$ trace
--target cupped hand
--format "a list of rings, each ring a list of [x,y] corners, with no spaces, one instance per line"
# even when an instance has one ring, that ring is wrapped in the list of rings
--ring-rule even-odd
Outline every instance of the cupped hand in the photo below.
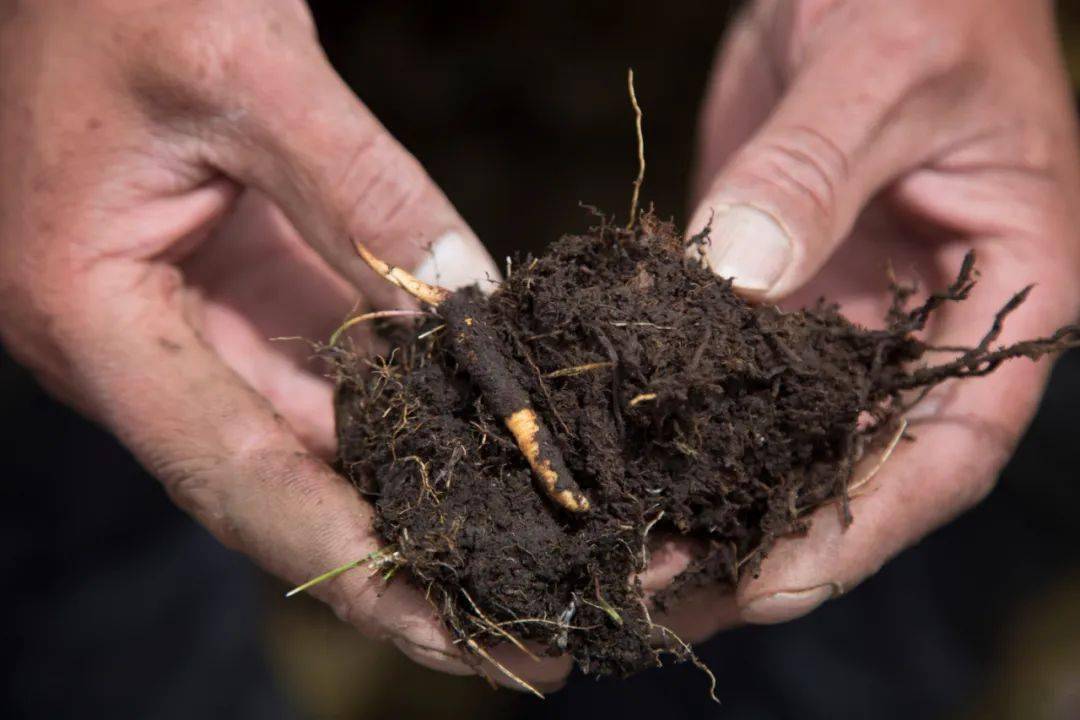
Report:
[[[926,337],[938,346],[975,345],[1002,304],[1019,288],[1037,283],[1027,302],[1010,317],[1001,342],[1045,335],[1076,319],[1080,305],[1080,156],[1075,111],[1060,53],[1050,0],[912,0],[763,0],[750,5],[733,26],[718,56],[701,118],[697,208],[689,232],[697,232],[712,218],[711,267],[749,297],[797,308],[823,296],[839,302],[847,316],[864,325],[881,326],[889,300],[886,265],[925,291],[944,287],[954,276],[967,249],[976,249],[979,283],[968,301],[943,308]],[[765,561],[760,575],[742,582],[734,599],[702,594],[676,613],[678,626],[697,639],[733,622],[772,623],[796,617],[858,584],[895,554],[985,496],[1037,406],[1050,365],[1022,360],[1005,365],[991,376],[943,385],[912,411],[909,428],[918,441],[902,444],[852,505],[854,523],[845,531],[835,507],[818,510],[807,537],[782,540]]]
[[[497,276],[497,270],[467,226],[412,156],[397,143],[333,72],[317,42],[306,6],[293,0],[218,2],[106,0],[74,3],[43,1],[0,8],[0,338],[15,358],[30,367],[50,390],[110,429],[164,485],[171,497],[221,540],[293,584],[376,550],[371,507],[321,460],[334,449],[331,386],[306,363],[306,345],[268,342],[275,334],[325,339],[354,306],[393,306],[406,300],[374,276],[355,255],[349,237],[358,238],[387,260],[447,286]],[[391,638],[416,660],[452,672],[471,672],[424,599],[404,582],[388,584],[355,570],[314,590],[342,617],[368,632]],[[541,686],[563,676],[565,660],[518,667],[517,673]],[[490,675],[512,685],[498,670]]]

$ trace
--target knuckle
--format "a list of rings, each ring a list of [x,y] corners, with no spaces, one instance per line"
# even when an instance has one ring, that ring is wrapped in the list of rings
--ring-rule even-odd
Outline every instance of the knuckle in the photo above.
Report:
[[[338,180],[334,186],[337,197],[336,205],[344,209],[346,223],[351,229],[371,239],[384,234],[399,222],[408,210],[419,203],[427,185],[425,174],[417,161],[399,146],[385,131],[380,129],[376,134],[359,142],[334,175]]]
[[[900,3],[872,26],[874,30],[872,40],[883,62],[898,63],[907,68],[909,73],[920,80],[937,77],[950,73],[963,63],[969,52],[969,34],[955,28],[941,27],[949,24],[947,19],[941,17],[942,13],[931,7],[918,7],[919,3],[910,4]]]
[[[266,446],[267,434],[256,430],[253,434],[255,446],[250,449],[241,449],[236,453],[238,466],[247,468],[257,486],[272,486],[277,496],[297,499],[301,502],[318,503],[323,485],[323,473],[329,471],[323,463],[304,451],[296,450],[283,450]],[[268,428],[268,432],[276,432],[276,428]]]
[[[761,182],[773,186],[785,195],[809,207],[814,214],[821,217],[833,217],[838,201],[838,189],[842,187],[848,174],[848,164],[845,156],[838,146],[818,131],[803,127],[793,127],[774,135],[753,151],[754,169],[750,172]]]
[[[146,450],[146,463],[161,483],[167,494],[174,503],[203,524],[224,544],[233,548],[237,546],[235,529],[231,525],[224,510],[224,501],[213,479],[220,472],[225,462],[220,456],[210,454],[194,455],[184,452],[173,454],[170,447]]]
[[[968,59],[969,53],[968,43],[963,33],[927,33],[923,32],[904,39],[903,51],[910,60],[912,70],[911,91],[926,84],[960,75],[969,65]]]
[[[834,61],[842,63],[857,57],[859,63],[871,64],[875,70],[875,94],[887,99],[908,96],[941,79],[952,77],[969,65],[979,41],[968,15],[936,0],[913,0],[909,2],[853,2],[849,0],[815,0],[799,4],[794,20],[797,43],[810,56],[831,56]]]
[[[223,115],[230,117],[243,113],[247,99],[280,82],[283,72],[267,72],[267,66],[282,68],[296,53],[315,52],[317,46],[313,20],[305,4],[297,2],[264,4],[254,12],[244,4],[201,1],[175,5],[163,11],[170,15],[149,18],[137,15],[120,19],[118,32],[126,56],[130,58],[135,87],[153,108],[181,115]],[[277,53],[271,48],[287,48],[286,52]],[[177,26],[188,30],[176,32]]]

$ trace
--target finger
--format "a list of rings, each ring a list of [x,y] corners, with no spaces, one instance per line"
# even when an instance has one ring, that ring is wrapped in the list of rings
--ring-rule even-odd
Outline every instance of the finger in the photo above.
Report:
[[[372,527],[372,510],[346,481],[308,453],[266,402],[220,361],[185,318],[196,316],[184,307],[194,299],[184,291],[178,271],[166,265],[122,259],[103,260],[73,281],[65,305],[56,309],[55,331],[73,365],[73,379],[102,420],[164,485],[172,498],[228,546],[245,552],[272,573],[296,583],[376,550],[378,543]],[[379,578],[357,569],[315,589],[341,616],[375,635],[400,634],[410,641],[454,652],[454,646],[422,595],[402,584],[384,588]]]
[[[203,336],[221,358],[282,415],[308,448],[323,457],[331,457],[336,447],[332,405],[332,383],[324,376],[325,367],[313,359],[310,342],[324,341],[361,302],[358,292],[335,272],[300,237],[284,217],[264,196],[252,190],[243,194],[230,214],[182,265],[186,281],[201,293],[199,326]],[[365,338],[357,332],[351,337],[365,349]]]
[[[687,569],[697,549],[692,541],[676,536],[665,536],[649,543],[647,557],[647,567],[637,577],[647,598],[667,588],[676,577]]]
[[[275,70],[269,74],[260,66],[260,79],[243,87],[244,116],[235,124],[218,160],[229,174],[261,189],[278,204],[300,232],[337,272],[357,286],[375,293],[376,304],[393,304],[401,299],[399,292],[384,287],[356,254],[350,239],[357,238],[389,263],[413,269],[421,279],[453,287],[499,279],[499,270],[462,218],[416,160],[387,131],[347,87],[314,44],[309,52],[275,57],[267,64]]]
[[[258,191],[246,190],[231,211],[217,226],[212,234],[182,264],[186,283],[199,289],[208,302],[227,307],[248,319],[263,338],[299,336],[314,341],[326,340],[352,312],[365,310],[362,296],[353,285],[340,276],[309,246],[272,202]],[[310,347],[302,343],[276,343],[272,346],[300,366],[311,359]]]
[[[749,3],[742,8],[725,33],[711,70],[698,122],[697,137],[696,167],[692,187],[692,201],[697,205],[731,155],[752,136],[765,121],[781,96],[783,85],[775,65],[766,60],[774,54],[770,44],[773,11],[766,3]]]
[[[122,271],[96,272],[77,289],[79,296],[90,296],[104,288],[126,287],[129,291],[112,300],[85,306],[93,311],[67,311],[60,330],[81,352],[79,384],[102,418],[164,484],[176,503],[193,515],[226,545],[245,552],[271,572],[297,584],[336,566],[367,556],[380,545],[372,526],[373,512],[346,481],[307,453],[270,405],[219,360],[185,318],[199,318],[198,296],[186,295],[176,272],[169,266],[126,264]],[[311,592],[327,601],[341,618],[372,635],[389,638],[415,661],[446,673],[473,674],[480,667],[499,684],[521,689],[520,682],[497,666],[466,659],[429,603],[412,585],[403,582],[383,583],[379,574],[360,567],[314,588]],[[511,649],[491,651],[502,667],[540,689],[556,689],[569,671],[569,658],[545,658],[538,662]]]
[[[912,412],[910,429],[916,441],[902,442],[871,482],[850,502],[854,522],[845,529],[836,506],[821,507],[812,517],[808,535],[780,540],[764,561],[760,577],[748,579],[739,588],[736,598],[742,620],[754,623],[782,622],[808,612],[823,602],[851,589],[899,552],[983,497],[989,490],[1036,406],[1050,363],[1017,361],[1004,365],[990,376],[945,384]],[[944,313],[931,341],[952,345],[974,345],[1005,298],[1001,290],[1045,274],[1045,262],[1025,263],[1008,248],[985,249],[981,257],[982,279],[968,300]],[[1036,292],[1010,318],[1002,342],[1047,334],[1070,319],[1071,310],[1049,291],[1040,298]]]
[[[699,232],[711,220],[711,243],[705,259],[720,276],[735,277],[735,286],[748,295],[774,300],[789,294],[814,275],[851,229],[858,214],[874,195],[905,171],[918,166],[957,139],[949,134],[970,90],[971,80],[959,67],[959,45],[944,40],[932,42],[910,30],[913,10],[904,3],[842,4],[814,30],[800,63],[787,80],[782,99],[762,126],[711,181],[689,225],[689,233]],[[867,68],[874,68],[873,82],[866,82]]]
[[[713,582],[697,587],[693,585],[680,589],[674,597],[668,597],[661,605],[655,602],[657,596],[670,589],[673,581],[690,567],[693,558],[701,556],[706,548],[702,543],[677,535],[669,535],[658,538],[649,544],[647,568],[638,577],[654,622],[672,631],[685,642],[695,643],[706,639],[721,629],[740,623],[738,610],[730,588]],[[659,636],[654,639],[662,644],[670,638]]]

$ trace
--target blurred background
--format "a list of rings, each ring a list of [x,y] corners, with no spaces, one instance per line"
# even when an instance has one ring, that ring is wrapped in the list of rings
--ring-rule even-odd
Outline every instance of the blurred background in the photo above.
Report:
[[[106,434],[44,396],[30,377],[0,352],[0,394],[10,425],[0,463],[0,544],[5,582],[0,623],[6,640],[4,717],[271,718],[501,718],[682,716],[736,718],[1080,718],[1080,564],[1076,432],[1080,399],[1080,352],[1062,358],[1036,421],[989,499],[893,562],[855,592],[794,623],[730,631],[702,647],[701,655],[717,675],[721,707],[708,703],[704,678],[691,667],[664,668],[625,682],[572,678],[568,688],[543,702],[488,687],[480,679],[443,676],[415,667],[388,647],[361,639],[307,597],[283,601],[283,587],[219,545],[169,504],[160,488]],[[319,29],[333,63],[385,125],[416,154],[496,256],[539,249],[562,233],[584,230],[592,221],[580,202],[623,216],[636,167],[624,72],[633,65],[644,118],[649,167],[643,195],[663,215],[684,219],[697,108],[711,57],[734,6],[721,2],[503,3],[481,10],[460,4],[316,2]],[[1080,6],[1062,2],[1063,39],[1074,78],[1080,78]]]

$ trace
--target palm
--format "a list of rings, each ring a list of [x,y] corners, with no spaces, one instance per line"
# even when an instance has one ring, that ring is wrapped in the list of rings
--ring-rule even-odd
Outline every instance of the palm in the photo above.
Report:
[[[889,142],[911,142],[933,134],[945,150],[891,181],[859,214],[850,232],[810,280],[782,300],[785,307],[804,307],[823,297],[839,304],[846,317],[868,327],[881,327],[891,299],[887,272],[890,265],[901,283],[915,283],[922,292],[944,288],[955,276],[968,249],[977,251],[978,284],[965,302],[947,304],[937,312],[922,338],[935,346],[970,346],[978,343],[1002,305],[1023,286],[1038,283],[1027,302],[1009,317],[1000,342],[1044,336],[1073,321],[1079,298],[1075,283],[1075,213],[1063,188],[1075,187],[1075,168],[1069,166],[1075,132],[1069,112],[1060,108],[1052,91],[1035,98],[1025,93],[1036,81],[1016,82],[1012,69],[1001,71],[997,54],[986,71],[999,82],[962,121],[940,119],[895,130]],[[814,518],[808,536],[779,543],[764,564],[762,575],[740,586],[736,602],[703,598],[685,613],[687,633],[698,638],[743,617],[752,600],[778,598],[772,618],[787,619],[813,608],[825,598],[815,590],[845,591],[901,549],[977,501],[989,489],[1038,402],[1050,363],[1015,361],[986,377],[940,386],[909,413],[909,432],[917,441],[901,444],[869,485],[853,501],[854,524],[845,529],[833,508],[823,508]],[[734,29],[723,46],[703,109],[695,203],[715,191],[715,183],[764,126],[777,127],[778,107],[788,99],[785,75],[774,71],[801,54],[790,50],[797,37],[772,32],[793,25],[773,22],[768,8],[798,6],[761,4]],[[782,127],[802,132],[817,108],[858,108],[861,97],[875,97],[880,85],[845,76],[843,57],[837,69],[821,77],[815,100],[799,106],[806,117],[785,113]],[[781,166],[771,178],[794,197],[824,199],[823,209],[835,212],[835,184],[805,170],[805,155],[772,155]],[[837,112],[812,140],[825,138],[829,149],[838,145],[827,136],[858,132],[856,115]],[[871,154],[883,140],[872,134],[851,146]],[[924,362],[939,363],[950,356],[932,351]],[[849,181],[850,165],[842,164],[836,177]],[[753,167],[769,176],[768,165]]]
[[[335,448],[331,400],[332,388],[311,359],[311,346],[302,339],[324,340],[362,299],[360,294],[328,267],[269,202],[250,190],[184,262],[188,282],[202,291],[202,333],[223,358],[284,415],[308,447],[327,457]],[[271,340],[287,337],[301,340]]]
[[[900,181],[864,211],[849,237],[810,282],[782,303],[787,307],[803,307],[823,297],[839,304],[847,317],[860,324],[881,327],[891,299],[887,271],[890,266],[903,284],[916,283],[922,292],[943,288],[954,278],[968,249],[976,249],[979,281],[968,300],[943,306],[927,329],[924,340],[936,346],[974,345],[984,335],[997,311],[1017,290],[1030,283],[1040,283],[1027,302],[1010,317],[1001,341],[1046,335],[1071,320],[1071,287],[1055,264],[1056,250],[1033,231],[1031,238],[989,231],[1016,217],[1017,196],[1024,198],[1024,186],[1013,185],[1011,195],[996,195],[994,179],[923,169]],[[784,541],[769,555],[762,578],[740,588],[740,597],[754,596],[762,585],[773,588],[804,587],[803,577],[820,576],[821,565],[834,566],[836,577],[861,578],[875,571],[874,558],[891,555],[971,504],[988,491],[1038,401],[1048,363],[1015,362],[1001,368],[994,375],[938,388],[910,413],[909,433],[918,441],[901,444],[870,485],[853,500],[854,525],[842,530],[838,513],[829,508],[819,511],[808,538]],[[957,214],[956,209],[973,206],[963,194],[976,182],[987,194],[970,215]],[[1002,218],[978,214],[979,208],[998,208]],[[939,362],[949,355],[930,353],[925,362]]]

